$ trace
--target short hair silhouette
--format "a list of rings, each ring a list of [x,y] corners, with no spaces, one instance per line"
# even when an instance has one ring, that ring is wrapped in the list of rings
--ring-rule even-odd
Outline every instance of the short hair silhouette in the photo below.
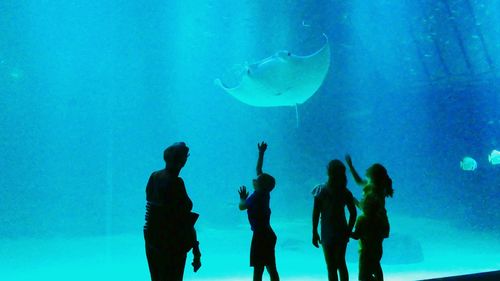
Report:
[[[176,142],[165,149],[163,155],[164,161],[168,164],[178,163],[179,161],[184,159],[188,156],[189,150],[189,149],[184,142]]]
[[[276,183],[274,177],[266,173],[261,173],[257,178],[258,185],[263,189],[270,192],[271,191],[274,189]]]

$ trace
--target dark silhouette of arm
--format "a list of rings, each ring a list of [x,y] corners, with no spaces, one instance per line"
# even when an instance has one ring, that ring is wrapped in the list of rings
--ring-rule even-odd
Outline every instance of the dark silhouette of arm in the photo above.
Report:
[[[149,178],[146,188],[146,200],[149,202],[157,203],[156,202],[152,202],[157,198],[154,198],[155,179],[155,173],[152,173],[150,177]]]
[[[363,186],[367,184],[367,182],[361,178],[355,169],[352,163],[352,160],[349,154],[345,156],[346,160],[347,165],[348,164],[350,171],[354,178],[356,183],[361,186]]]
[[[179,182],[179,186],[178,190],[179,194],[179,200],[176,202],[179,204],[178,208],[183,211],[188,212],[188,213],[192,211],[193,205],[193,204],[189,196],[188,196],[186,188],[184,182],[182,178],[178,178]]]
[[[193,255],[193,260],[192,264],[194,272],[196,272],[200,269],[201,265],[201,253],[199,247],[199,243],[197,239],[197,234],[195,229],[193,226],[194,238],[195,242],[194,243],[192,251]]]
[[[353,229],[354,228],[357,216],[357,212],[355,204],[355,200],[351,193],[348,201],[347,202],[347,206],[349,213],[349,220],[348,227],[349,233],[352,233]]]
[[[358,240],[361,236],[363,232],[364,222],[364,217],[360,216],[357,220],[355,225],[355,229],[351,234],[351,238]]]
[[[318,248],[319,247],[318,243],[321,243],[320,238],[318,231],[318,227],[320,214],[319,203],[317,199],[315,197],[314,202],[314,204],[312,216],[312,221],[313,227],[312,232],[313,236],[312,241],[313,245]]]
[[[263,166],[264,154],[267,148],[267,144],[264,142],[260,142],[262,143],[258,143],[258,147],[259,153],[256,170],[257,174],[257,176],[261,175],[263,172],[262,167],[263,169]]]
[[[353,197],[354,204],[356,207],[361,209],[361,206],[360,202],[357,198]]]

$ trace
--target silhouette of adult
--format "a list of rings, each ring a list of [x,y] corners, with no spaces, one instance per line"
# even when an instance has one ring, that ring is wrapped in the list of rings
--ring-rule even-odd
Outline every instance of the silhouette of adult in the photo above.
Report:
[[[164,151],[165,169],[153,172],[149,179],[146,189],[146,196],[147,200],[144,231],[146,254],[152,281],[182,281],[187,254],[191,249],[194,257],[192,263],[195,273],[201,266],[200,259],[201,255],[194,225],[199,215],[191,212],[193,205],[187,194],[183,180],[179,177],[179,173],[186,163],[189,155],[189,149],[183,141],[171,145]]]

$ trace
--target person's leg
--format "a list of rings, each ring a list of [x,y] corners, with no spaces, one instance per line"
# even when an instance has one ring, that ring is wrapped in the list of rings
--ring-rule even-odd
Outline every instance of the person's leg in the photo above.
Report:
[[[336,263],[334,247],[330,245],[323,244],[322,246],[327,267],[328,273],[328,280],[331,281],[338,281],[337,269],[337,265]]]
[[[264,266],[254,266],[253,281],[262,281],[262,278],[264,270]]]
[[[158,266],[157,255],[155,255],[155,250],[147,245],[147,242],[145,247],[146,253],[146,255],[151,278],[152,281],[160,281],[158,274]]]
[[[368,256],[367,258],[367,253],[366,253],[362,250],[361,250],[359,258],[359,271],[358,280],[363,281],[371,281],[372,279],[372,273],[370,270],[370,262]]]
[[[150,270],[152,281],[182,281],[183,279],[184,268],[186,260],[186,254],[184,253],[173,252],[164,250],[160,250],[152,248],[147,249],[148,257],[148,262],[150,265]]]
[[[348,269],[347,269],[345,257],[346,255],[347,242],[342,242],[340,243],[339,244],[338,251],[335,251],[339,254],[338,255],[336,259],[338,262],[338,269],[339,273],[340,281],[349,281]]]
[[[380,263],[379,261],[375,267],[375,279],[378,281],[382,281],[384,280],[383,273]]]
[[[173,266],[174,261],[172,253],[164,250],[162,250],[157,252],[157,280],[160,281],[169,280],[176,281],[178,280],[173,279],[174,273],[174,264]]]
[[[273,281],[279,281],[279,275],[277,270],[276,261],[275,248],[277,240],[277,237],[274,232],[271,232],[266,242],[266,252],[265,256],[266,256],[265,260],[266,268],[270,276],[270,280]]]
[[[277,269],[276,264],[270,264],[272,265],[267,265],[266,268],[270,276],[270,280],[273,281],[279,281],[279,275]]]
[[[373,271],[375,278],[375,280],[379,281],[383,281],[384,280],[383,275],[383,273],[380,262],[383,254],[383,250],[382,241],[380,241],[380,242],[375,249],[374,256],[373,267]]]
[[[178,281],[182,281],[183,279],[184,270],[187,256],[186,252],[185,254],[179,253],[181,254],[176,254],[172,259],[172,279],[166,279],[169,280]]]
[[[373,253],[370,253],[366,261],[366,280],[370,281],[374,281],[378,280],[376,276],[376,273],[377,261]]]

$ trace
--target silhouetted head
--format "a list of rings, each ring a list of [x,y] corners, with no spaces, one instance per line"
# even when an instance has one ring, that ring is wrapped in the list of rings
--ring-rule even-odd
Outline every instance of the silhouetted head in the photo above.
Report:
[[[336,159],[331,161],[330,161],[327,167],[327,172],[329,179],[328,178],[329,183],[335,186],[346,187],[347,183],[346,170],[345,166],[340,160]]]
[[[166,165],[167,168],[179,169],[180,171],[185,164],[189,155],[189,149],[184,142],[177,142],[167,147],[164,151],[164,158]]]
[[[275,178],[270,175],[266,173],[261,173],[257,178],[253,180],[253,185],[255,190],[260,190],[270,192],[274,189],[275,185]]]
[[[385,167],[380,164],[374,164],[367,170],[366,175],[370,180],[374,187],[376,193],[385,197],[392,197],[394,192],[392,185],[392,180],[389,176]]]

